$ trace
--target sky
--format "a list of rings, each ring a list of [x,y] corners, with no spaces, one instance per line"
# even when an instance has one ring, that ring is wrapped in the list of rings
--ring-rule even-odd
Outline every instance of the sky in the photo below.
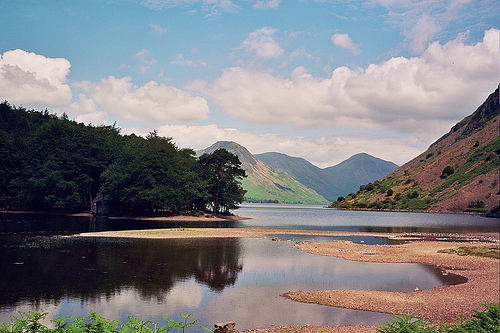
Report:
[[[497,0],[22,0],[0,0],[0,99],[18,107],[49,111],[86,124],[118,126],[123,134],[135,133],[144,136],[156,129],[159,135],[171,137],[179,148],[203,149],[220,140],[234,141],[246,147],[251,153],[276,152],[303,158],[322,168],[335,165],[355,154],[363,152],[401,165],[423,152],[455,124],[473,112],[499,85],[499,42],[500,6]]]

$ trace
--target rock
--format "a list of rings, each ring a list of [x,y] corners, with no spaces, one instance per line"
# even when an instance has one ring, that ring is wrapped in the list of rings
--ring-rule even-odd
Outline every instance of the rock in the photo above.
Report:
[[[214,332],[215,333],[222,333],[220,332],[228,333],[232,333],[236,332],[235,329],[235,323],[233,322],[227,322],[223,323],[218,323],[214,324],[215,329]]]

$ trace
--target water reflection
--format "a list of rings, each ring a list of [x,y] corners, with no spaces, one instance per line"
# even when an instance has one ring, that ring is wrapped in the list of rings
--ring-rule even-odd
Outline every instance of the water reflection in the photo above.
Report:
[[[0,234],[14,234],[18,235],[29,234],[42,234],[46,236],[54,235],[101,231],[128,230],[153,229],[164,228],[180,228],[188,226],[191,228],[228,228],[235,227],[235,222],[229,221],[202,221],[170,221],[148,220],[114,219],[99,218],[98,220],[91,219],[87,216],[73,216],[42,214],[20,213],[6,213],[0,212]]]
[[[46,301],[59,302],[66,296],[78,297],[85,301],[93,300],[104,295],[108,297],[125,288],[133,288],[138,291],[141,298],[152,299],[159,297],[172,288],[176,282],[194,277],[198,283],[208,286],[211,290],[220,291],[236,282],[237,275],[242,269],[238,239],[217,239],[193,241],[177,240],[168,241],[140,240],[133,241],[108,239],[48,238],[38,237],[30,240],[4,245],[0,250],[0,306],[13,306],[27,299],[36,304]]]
[[[175,318],[180,313],[194,313],[202,325],[209,326],[216,322],[233,320],[237,322],[239,330],[277,325],[298,325],[306,323],[320,325],[374,324],[387,319],[388,315],[293,302],[282,297],[283,293],[294,290],[338,289],[356,289],[398,291],[411,291],[417,286],[423,290],[447,284],[437,268],[416,264],[389,264],[356,262],[330,257],[312,255],[293,248],[293,243],[273,242],[269,239],[188,239],[136,240],[66,237],[35,237],[37,238],[12,240],[0,247],[0,320],[6,321],[18,310],[34,310],[43,306],[54,318],[61,315],[83,317],[93,309],[109,318],[126,321],[129,314],[144,319],[161,320],[161,316]]]

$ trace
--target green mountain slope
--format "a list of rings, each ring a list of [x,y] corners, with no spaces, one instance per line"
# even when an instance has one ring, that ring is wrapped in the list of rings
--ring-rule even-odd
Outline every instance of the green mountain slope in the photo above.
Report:
[[[242,164],[242,168],[246,170],[248,176],[242,182],[242,186],[247,192],[245,196],[245,200],[255,202],[301,203],[306,204],[327,204],[331,202],[314,191],[308,188],[284,172],[271,167],[256,158],[244,147],[234,142],[220,141],[203,150],[196,153],[199,155],[205,153],[210,153],[218,149],[223,148],[238,156]]]
[[[256,154],[255,157],[267,164],[290,175],[307,187],[312,189],[324,197],[331,201],[335,200],[340,196],[344,196],[351,192],[356,191],[360,185],[377,180],[399,167],[396,164],[377,158],[365,153],[357,154],[335,166],[322,169],[312,164],[303,158],[291,157],[287,155],[279,153],[272,152],[270,153]]]
[[[332,207],[355,208],[423,210],[446,212],[487,212],[498,215],[500,196],[499,174],[500,166],[500,118],[499,95],[498,87],[475,112],[457,124],[446,134],[430,146],[428,150],[423,153],[378,181],[362,186],[358,192],[348,195],[344,200],[333,202]]]

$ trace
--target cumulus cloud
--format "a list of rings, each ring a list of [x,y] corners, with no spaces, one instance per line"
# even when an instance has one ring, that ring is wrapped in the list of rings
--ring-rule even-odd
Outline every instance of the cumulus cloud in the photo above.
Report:
[[[361,53],[361,49],[360,49],[359,45],[355,44],[349,36],[348,34],[336,33],[331,38],[334,45],[338,46],[347,50],[352,53],[357,55]]]
[[[273,58],[281,56],[284,52],[284,51],[272,36],[276,33],[277,30],[269,27],[264,27],[250,33],[248,37],[240,44],[240,48],[246,49],[250,53],[255,53],[256,56],[260,58]]]
[[[220,128],[216,125],[197,126],[175,125],[165,125],[158,128],[159,134],[173,138],[174,142],[181,147],[189,147],[197,150],[205,148],[218,141],[234,141],[246,147],[251,153],[255,154],[273,151],[279,152],[296,157],[301,157],[322,168],[335,165],[357,153],[364,152],[380,158],[402,164],[419,154],[427,148],[427,143],[421,141],[414,137],[393,137],[355,134],[351,135],[335,135],[318,137],[302,136],[292,136],[273,134],[259,134],[252,131],[242,131],[231,128]],[[146,135],[148,131],[137,129],[126,129],[125,131],[130,133],[134,132],[141,135]]]
[[[351,127],[389,131],[435,138],[446,128],[472,112],[498,85],[499,50],[499,30],[492,29],[485,32],[483,40],[475,45],[466,45],[460,37],[443,45],[437,42],[430,45],[421,56],[412,58],[398,57],[357,70],[341,67],[334,70],[329,78],[320,78],[310,75],[305,68],[299,67],[287,78],[237,67],[226,69],[220,78],[206,89],[205,93],[218,103],[225,114],[250,122],[264,124],[283,123],[298,128],[328,128]]]
[[[86,93],[80,96],[80,101],[72,104],[71,109],[82,117],[99,116],[101,112],[129,121],[150,122],[167,122],[175,124],[188,123],[207,119],[209,111],[208,103],[204,98],[190,94],[177,88],[151,81],[140,87],[132,84],[132,79],[128,77],[118,78],[111,76],[109,78],[103,79],[96,83],[84,82],[78,86]]]
[[[67,104],[71,101],[72,96],[70,87],[66,83],[69,72],[71,66],[68,60],[61,58],[50,58],[18,49],[0,54],[0,99],[9,101],[14,104],[45,106],[57,106]]]

